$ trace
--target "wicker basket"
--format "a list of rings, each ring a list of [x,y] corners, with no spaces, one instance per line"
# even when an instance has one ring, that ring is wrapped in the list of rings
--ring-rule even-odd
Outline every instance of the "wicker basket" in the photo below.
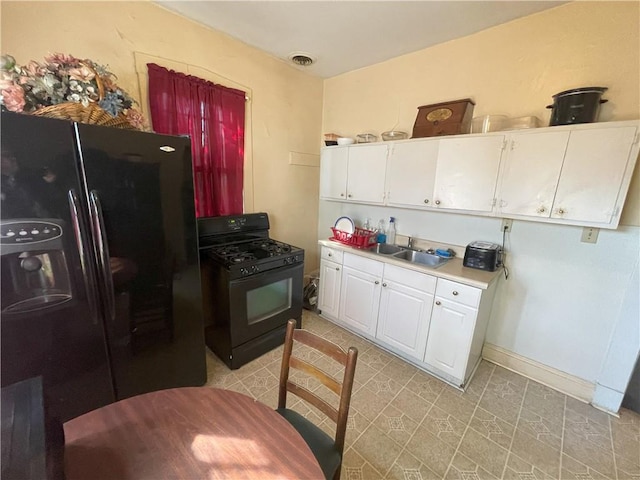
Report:
[[[41,108],[31,113],[33,115],[59,119],[70,120],[81,123],[113,127],[127,129],[135,129],[122,113],[115,117],[102,108],[96,103],[91,103],[85,107],[82,103],[72,102],[66,102]],[[103,81],[88,61],[80,63],[94,73],[98,91],[98,101],[103,100],[105,91]]]

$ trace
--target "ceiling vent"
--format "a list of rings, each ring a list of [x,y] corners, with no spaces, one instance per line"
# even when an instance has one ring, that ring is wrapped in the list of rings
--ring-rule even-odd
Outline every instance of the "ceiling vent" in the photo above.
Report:
[[[292,62],[297,65],[302,66],[309,66],[315,63],[315,59],[307,53],[303,52],[296,52],[289,54],[288,58]]]

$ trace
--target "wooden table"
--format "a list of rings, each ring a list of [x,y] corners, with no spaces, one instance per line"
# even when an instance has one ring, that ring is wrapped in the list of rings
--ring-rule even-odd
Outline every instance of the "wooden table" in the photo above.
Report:
[[[112,480],[143,479],[156,480],[171,478],[190,480],[228,478],[285,479],[323,479],[322,472],[310,449],[295,429],[274,410],[248,396],[232,391],[202,387],[172,389],[154,392],[119,401],[71,420],[64,425],[66,438],[65,451],[65,471],[67,480],[107,479]]]

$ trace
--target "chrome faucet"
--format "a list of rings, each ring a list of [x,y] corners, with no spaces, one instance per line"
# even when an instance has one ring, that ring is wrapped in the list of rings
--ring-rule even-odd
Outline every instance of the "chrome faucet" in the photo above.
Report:
[[[410,236],[408,238],[408,248],[411,249],[413,248],[414,239]]]

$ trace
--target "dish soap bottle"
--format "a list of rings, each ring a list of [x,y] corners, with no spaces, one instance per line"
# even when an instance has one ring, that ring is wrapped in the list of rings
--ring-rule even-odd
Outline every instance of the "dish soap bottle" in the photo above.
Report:
[[[388,229],[386,235],[386,242],[390,244],[395,244],[396,231],[395,224],[395,217],[390,217],[390,220]]]
[[[380,219],[378,226],[377,233],[377,243],[386,243],[386,235],[385,230],[384,219]]]

